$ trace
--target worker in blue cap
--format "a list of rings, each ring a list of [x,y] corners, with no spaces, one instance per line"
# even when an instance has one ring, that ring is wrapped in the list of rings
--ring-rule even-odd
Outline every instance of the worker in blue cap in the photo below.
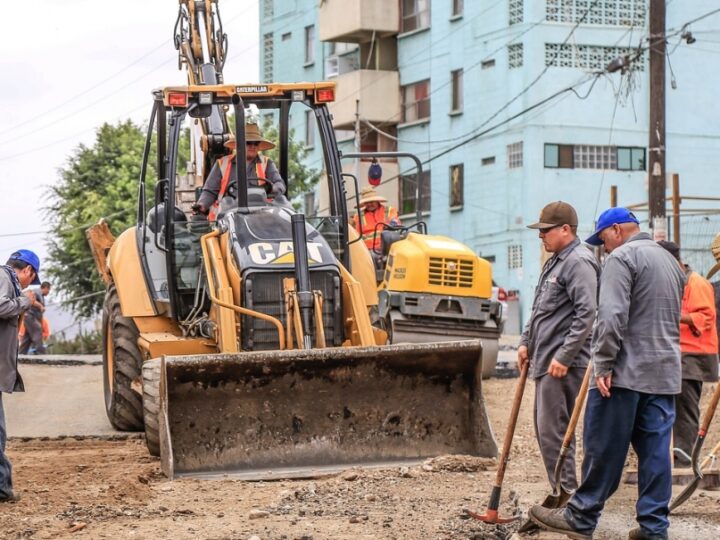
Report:
[[[607,499],[618,489],[630,444],[638,457],[638,500],[636,506],[637,527],[628,533],[629,540],[667,540],[669,503],[672,492],[672,464],[669,450],[675,413],[675,396],[681,389],[680,317],[685,275],[672,255],[654,241],[648,233],[641,232],[638,219],[626,208],[609,208],[599,216],[595,232],[585,241],[594,246],[604,245],[607,254],[600,280],[597,316],[592,338],[591,357],[595,378],[588,394],[584,423],[582,482],[564,508],[554,509],[535,506],[529,510],[530,519],[543,529],[564,534],[576,539],[591,539]]]
[[[0,271],[0,503],[15,502],[20,498],[13,490],[12,482],[11,465],[5,453],[7,434],[1,393],[24,391],[24,385],[17,368],[18,336],[19,317],[32,306],[35,296],[31,291],[22,292],[27,286],[40,284],[39,274],[40,264],[38,256],[30,250],[21,249],[11,254],[7,262]]]

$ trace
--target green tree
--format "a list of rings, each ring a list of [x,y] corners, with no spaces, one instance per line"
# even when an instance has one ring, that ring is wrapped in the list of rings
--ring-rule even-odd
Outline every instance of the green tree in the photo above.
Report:
[[[51,223],[51,237],[49,243],[50,264],[48,273],[56,287],[71,299],[70,306],[79,316],[90,316],[100,309],[103,299],[102,294],[88,296],[105,290],[96,270],[85,234],[86,228],[104,216],[115,236],[135,223],[139,180],[145,137],[144,131],[129,120],[115,125],[104,124],[98,129],[94,144],[90,147],[80,144],[69,158],[66,165],[59,170],[59,182],[51,188],[50,202],[47,208]],[[147,193],[151,195],[153,186],[151,180],[155,178],[154,164],[151,159],[146,179],[150,182]]]

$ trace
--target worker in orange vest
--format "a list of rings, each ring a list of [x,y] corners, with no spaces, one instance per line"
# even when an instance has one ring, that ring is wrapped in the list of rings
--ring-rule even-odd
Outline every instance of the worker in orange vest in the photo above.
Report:
[[[274,162],[259,152],[274,148],[275,144],[263,137],[258,125],[254,123],[246,123],[245,128],[245,134],[246,146],[245,151],[248,183],[249,187],[264,187],[274,197],[285,195],[286,189],[285,184]],[[197,202],[193,207],[193,211],[197,214],[207,215],[209,220],[214,221],[219,211],[220,201],[227,195],[232,195],[232,190],[228,191],[234,183],[235,155],[236,142],[234,138],[227,142],[225,146],[233,150],[232,154],[220,158],[215,164],[210,172]]]
[[[362,237],[369,250],[374,254],[379,254],[381,247],[381,232],[386,224],[391,225],[400,225],[397,209],[387,204],[387,199],[376,193],[373,187],[367,186],[361,190],[361,198],[359,204],[362,214],[362,228],[360,225],[357,214],[353,216],[353,226]]]
[[[682,366],[682,378],[681,393],[675,396],[676,415],[673,427],[673,446],[683,452],[675,454],[675,466],[690,466],[690,456],[699,426],[700,416],[699,404],[702,392],[703,382],[713,383],[718,381],[718,338],[716,324],[717,317],[713,286],[709,281],[683,263],[680,256],[680,248],[676,243],[667,241],[657,242],[672,255],[686,274],[687,279],[682,300],[680,324],[680,346]]]

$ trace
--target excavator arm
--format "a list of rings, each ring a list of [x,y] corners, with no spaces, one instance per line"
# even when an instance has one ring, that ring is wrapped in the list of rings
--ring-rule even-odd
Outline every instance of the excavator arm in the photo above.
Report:
[[[223,30],[218,0],[179,0],[179,9],[174,31],[174,43],[178,53],[178,69],[186,69],[189,85],[215,85],[223,83],[223,71],[229,40]],[[231,136],[224,109],[214,104],[210,117],[200,118],[193,132],[193,151],[192,160],[195,164],[195,172],[200,178],[204,178],[215,160],[226,153],[224,146]]]

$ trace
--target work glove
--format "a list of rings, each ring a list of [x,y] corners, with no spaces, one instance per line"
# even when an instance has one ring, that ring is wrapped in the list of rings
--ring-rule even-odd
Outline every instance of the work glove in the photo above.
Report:
[[[286,191],[285,185],[281,182],[274,182],[272,185],[272,194],[276,196],[279,195],[284,195]]]
[[[207,216],[209,213],[209,209],[205,208],[202,204],[198,203],[194,203],[191,207],[191,208],[193,215],[202,215]]]

